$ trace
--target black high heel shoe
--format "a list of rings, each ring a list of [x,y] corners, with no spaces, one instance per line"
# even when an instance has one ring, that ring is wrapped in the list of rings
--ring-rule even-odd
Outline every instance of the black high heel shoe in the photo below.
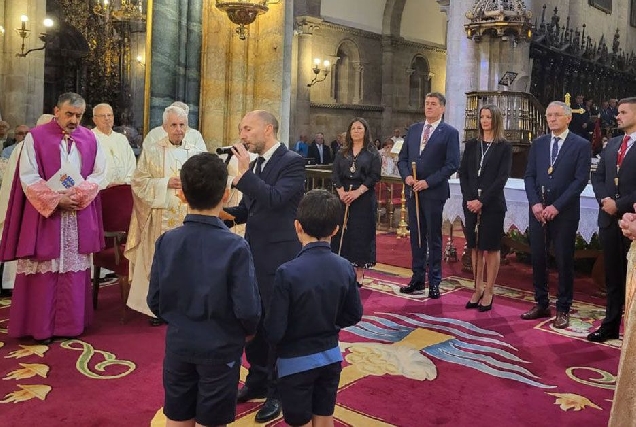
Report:
[[[471,302],[470,300],[466,303],[465,308],[468,309],[474,309],[480,307],[479,303],[483,297],[483,293],[482,293],[477,302]]]
[[[483,312],[490,311],[492,308],[493,303],[494,299],[494,294],[493,294],[489,305],[483,305],[479,304],[477,308],[479,312]]]

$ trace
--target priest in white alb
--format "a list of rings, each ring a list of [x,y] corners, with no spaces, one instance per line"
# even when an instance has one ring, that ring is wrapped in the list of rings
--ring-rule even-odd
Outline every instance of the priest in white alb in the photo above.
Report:
[[[134,208],[126,246],[125,255],[130,262],[131,288],[127,303],[130,308],[153,317],[146,301],[149,284],[149,276],[156,240],[163,233],[180,225],[188,212],[188,205],[179,197],[181,188],[180,169],[188,158],[205,150],[186,138],[186,132],[188,128],[187,115],[183,109],[175,106],[168,106],[163,113],[163,127],[167,135],[155,143],[144,146],[131,182],[134,202]],[[161,323],[160,319],[151,318],[151,324],[156,325]]]
[[[185,135],[185,139],[202,151],[208,151],[202,135],[199,131],[188,126]],[[142,144],[143,148],[153,144],[166,137],[167,133],[163,126],[157,126],[148,132],[145,137]],[[184,110],[187,117],[189,114],[189,106],[183,102],[179,101],[175,101],[170,105],[172,106],[180,108]]]

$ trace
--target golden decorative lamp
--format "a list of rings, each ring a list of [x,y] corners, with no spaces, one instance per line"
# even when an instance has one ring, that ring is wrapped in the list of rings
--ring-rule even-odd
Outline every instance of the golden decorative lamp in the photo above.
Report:
[[[227,14],[231,22],[238,25],[236,32],[241,40],[245,40],[247,36],[247,26],[253,23],[259,14],[265,13],[269,10],[268,5],[272,4],[276,4],[280,2],[280,0],[236,0],[232,1],[220,0],[216,0],[216,7]]]
[[[42,47],[25,50],[26,44],[26,39],[31,35],[31,30],[27,28],[27,23],[29,19],[27,15],[21,15],[20,19],[21,21],[21,26],[15,30],[16,32],[22,40],[20,52],[15,55],[18,57],[26,57],[30,53],[34,51],[43,50],[47,47],[48,37],[47,33],[40,33],[39,39],[43,42]],[[44,27],[48,28],[53,27],[54,23],[52,19],[46,18],[43,22]]]
[[[315,76],[311,82],[306,85],[310,87],[317,83],[324,81],[329,73],[330,61],[326,60],[323,61],[319,58],[314,58],[314,66],[311,68]],[[323,74],[321,78],[318,77],[321,73]],[[320,67],[321,63],[323,67]]]

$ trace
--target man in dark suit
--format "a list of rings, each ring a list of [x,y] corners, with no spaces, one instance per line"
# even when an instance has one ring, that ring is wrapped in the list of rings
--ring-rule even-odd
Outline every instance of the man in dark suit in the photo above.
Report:
[[[547,122],[551,132],[534,140],[530,148],[525,176],[525,188],[529,204],[529,231],[536,305],[520,317],[525,320],[551,317],[549,304],[547,264],[548,248],[553,243],[559,277],[557,306],[557,314],[553,324],[555,328],[563,329],[569,325],[569,313],[573,295],[573,265],[576,236],[580,217],[580,195],[589,180],[591,157],[591,143],[567,129],[572,117],[572,111],[565,103],[558,101],[551,102],[546,111]]]
[[[582,137],[588,140],[589,136],[589,130],[590,112],[585,104],[583,95],[576,95],[575,102],[571,107],[572,111],[572,118],[569,124],[569,130]]]
[[[606,300],[606,315],[599,329],[589,334],[586,339],[593,342],[601,342],[618,338],[625,296],[625,283],[627,268],[627,254],[631,241],[622,234],[618,222],[626,212],[634,213],[633,205],[636,201],[636,150],[631,149],[636,137],[636,96],[619,101],[617,119],[619,128],[624,131],[625,135],[611,139],[601,154],[597,169],[591,177],[595,195],[600,205],[598,220],[600,242],[603,249],[607,295]]]
[[[308,158],[315,158],[315,164],[322,165],[326,164],[330,164],[333,162],[333,158],[330,147],[327,146],[324,142],[324,135],[321,133],[317,133],[314,140],[309,147],[308,152]]]
[[[304,193],[305,170],[303,157],[285,147],[277,140],[278,122],[271,113],[261,110],[256,110],[245,115],[240,124],[240,136],[242,143],[234,145],[233,152],[238,161],[238,173],[232,184],[244,194],[238,206],[224,209],[234,217],[237,224],[246,223],[245,238],[250,246],[253,256],[257,281],[263,305],[263,319],[270,305],[275,274],[278,267],[296,256],[301,248],[295,232],[294,223],[298,204]],[[280,414],[281,408],[276,388],[274,365],[275,359],[274,350],[266,343],[261,320],[255,337],[246,347],[246,358],[251,366],[244,386],[238,393],[238,403],[253,399],[267,397],[266,402],[256,414],[256,422],[264,422],[274,419]],[[251,164],[248,150],[260,156]]]
[[[458,130],[441,121],[445,109],[446,99],[442,94],[436,92],[425,95],[425,121],[412,125],[409,129],[399,154],[398,167],[401,176],[406,185],[410,187],[408,203],[408,208],[413,275],[408,285],[399,290],[403,293],[410,294],[424,290],[426,265],[428,265],[429,297],[435,299],[440,298],[439,287],[441,280],[442,241],[442,213],[444,205],[450,194],[448,179],[459,167],[460,155]],[[419,217],[416,213],[416,202],[415,197],[419,197]],[[413,175],[412,162],[416,162],[416,179]]]

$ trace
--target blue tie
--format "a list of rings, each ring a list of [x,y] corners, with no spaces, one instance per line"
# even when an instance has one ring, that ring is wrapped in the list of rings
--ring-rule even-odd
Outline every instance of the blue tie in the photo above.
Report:
[[[558,142],[559,144],[560,139],[559,137],[555,137],[553,140],[553,143],[551,155],[551,164],[554,164],[558,155],[559,149]]]

